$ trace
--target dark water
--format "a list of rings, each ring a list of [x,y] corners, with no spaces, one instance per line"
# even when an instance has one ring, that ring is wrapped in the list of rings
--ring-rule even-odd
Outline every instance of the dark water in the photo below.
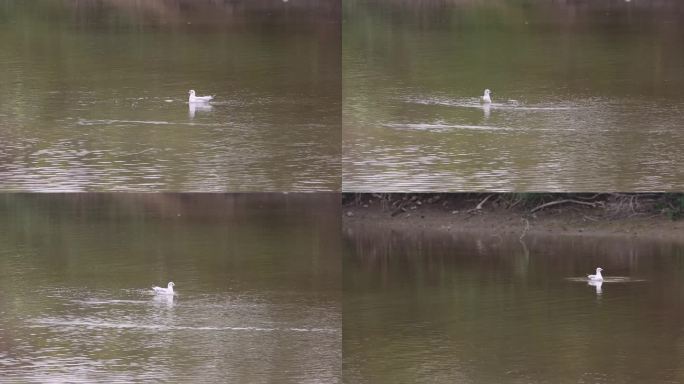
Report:
[[[681,149],[684,145],[684,51],[680,45],[684,35],[684,4],[678,1],[627,1],[557,2],[531,1],[374,1],[352,0],[343,2],[343,188],[348,191],[463,191],[486,190],[513,191],[580,191],[613,190],[627,191],[680,190],[684,187]],[[493,105],[484,108],[478,100],[486,87],[492,90]]]
[[[402,383],[425,382],[490,383],[673,383],[682,381],[684,344],[684,246],[680,244],[639,242],[616,238],[526,238],[526,243],[495,237],[487,237],[394,232],[364,227],[353,227],[345,229],[344,279],[343,368],[345,383]],[[606,280],[601,287],[591,286],[582,278],[597,266],[603,267]]]
[[[338,199],[333,195],[122,195],[0,195],[0,382],[169,382],[332,383],[341,381],[341,322],[339,225],[328,217],[339,217]],[[154,297],[149,286],[175,281],[177,297]]]
[[[228,2],[173,0],[27,1],[0,0],[0,186],[2,190],[45,191],[304,191],[340,189],[340,67],[339,2],[330,1],[236,1]],[[195,89],[198,95],[216,95],[211,105],[187,105],[189,89]]]

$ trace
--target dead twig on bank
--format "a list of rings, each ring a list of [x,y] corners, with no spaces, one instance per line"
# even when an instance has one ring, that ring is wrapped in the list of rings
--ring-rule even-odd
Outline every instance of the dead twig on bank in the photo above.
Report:
[[[482,210],[484,203],[493,196],[495,195],[493,194],[489,194],[491,195],[486,196],[476,207],[467,211],[469,214],[475,213]]]
[[[399,214],[407,211],[405,207],[411,203],[412,203],[418,199],[418,195],[415,195],[410,198],[405,197],[400,200],[400,202],[396,209],[391,213],[392,218],[393,217]]]
[[[529,213],[533,213],[546,208],[557,205],[562,204],[566,204],[570,203],[594,207],[594,208],[602,204],[599,202],[589,202],[571,199],[561,199],[563,200],[558,200],[542,204],[532,209]]]

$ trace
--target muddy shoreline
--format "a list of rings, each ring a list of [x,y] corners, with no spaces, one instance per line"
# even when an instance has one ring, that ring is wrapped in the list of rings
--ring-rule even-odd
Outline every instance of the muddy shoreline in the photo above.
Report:
[[[542,210],[531,212],[534,208],[526,207],[508,207],[504,204],[489,201],[477,208],[486,195],[450,196],[435,198],[440,195],[406,195],[389,199],[383,196],[367,194],[358,194],[343,196],[343,227],[361,230],[366,227],[381,228],[394,231],[418,233],[429,231],[435,233],[468,233],[512,237],[543,236],[566,236],[611,237],[684,243],[684,219],[674,220],[645,203],[636,210],[631,209],[625,214],[616,214],[607,204],[587,205],[571,203],[558,204]],[[412,202],[401,204],[401,199]],[[562,197],[552,201],[562,201]]]

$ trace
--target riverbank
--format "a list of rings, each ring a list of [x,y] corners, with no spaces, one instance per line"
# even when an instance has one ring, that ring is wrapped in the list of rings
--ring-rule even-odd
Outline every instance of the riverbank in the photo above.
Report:
[[[482,233],[505,236],[560,235],[617,237],[679,242],[684,243],[684,220],[678,218],[680,195],[656,194],[599,194],[595,195],[575,194],[348,194],[343,195],[343,226],[348,227],[361,227],[369,225],[400,231]]]

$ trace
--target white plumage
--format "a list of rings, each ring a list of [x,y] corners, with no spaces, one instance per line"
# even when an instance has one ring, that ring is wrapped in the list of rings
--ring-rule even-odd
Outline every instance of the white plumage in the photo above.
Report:
[[[484,91],[484,95],[482,96],[481,97],[481,102],[486,103],[491,103],[491,99],[490,95],[491,91],[489,89],[485,89]]]
[[[591,275],[587,275],[587,278],[592,281],[603,281],[603,277],[601,273],[601,272],[603,269],[599,267],[597,268],[596,269],[596,274]]]
[[[205,103],[211,101],[213,98],[213,96],[196,96],[195,91],[190,89],[189,93],[189,97],[188,102],[191,103]]]
[[[174,295],[174,292],[173,287],[176,285],[172,282],[168,282],[167,288],[157,287],[159,286],[153,286],[152,288],[155,293],[159,295]]]

